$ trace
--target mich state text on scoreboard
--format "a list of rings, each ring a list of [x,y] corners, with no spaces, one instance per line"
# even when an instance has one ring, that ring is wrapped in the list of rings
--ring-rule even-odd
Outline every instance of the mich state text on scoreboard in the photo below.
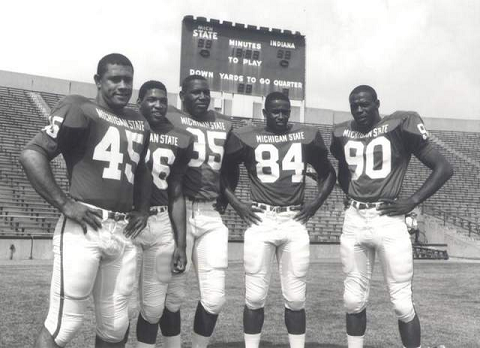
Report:
[[[215,20],[202,17],[185,16],[182,23],[182,40],[180,81],[190,74],[199,74],[207,78],[211,90],[245,95],[264,96],[273,91],[278,91],[288,94],[290,99],[299,100],[304,100],[305,90],[305,37],[298,32],[294,33],[288,30],[272,29],[241,24]]]

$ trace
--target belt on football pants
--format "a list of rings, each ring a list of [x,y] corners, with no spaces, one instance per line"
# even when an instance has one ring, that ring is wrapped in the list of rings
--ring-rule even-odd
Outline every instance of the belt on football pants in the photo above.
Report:
[[[252,205],[253,206],[265,211],[280,213],[281,212],[285,212],[298,211],[302,208],[301,207],[300,205],[286,206],[274,206],[263,203],[253,202]]]
[[[361,202],[353,200],[351,200],[350,206],[351,206],[359,210],[367,209],[376,208],[382,204],[381,202]]]
[[[168,211],[168,206],[153,206],[151,207],[150,208],[149,213],[150,217],[152,215],[156,215],[163,212]]]

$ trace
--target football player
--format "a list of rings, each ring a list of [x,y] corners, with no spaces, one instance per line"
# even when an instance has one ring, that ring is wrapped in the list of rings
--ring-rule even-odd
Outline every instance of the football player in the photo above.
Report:
[[[366,328],[366,308],[376,252],[382,267],[384,276],[398,322],[402,343],[406,348],[420,347],[421,335],[419,319],[414,307],[412,296],[413,261],[412,247],[405,222],[404,215],[435,193],[453,174],[452,167],[443,156],[429,141],[429,135],[418,113],[398,111],[382,119],[379,114],[380,102],[374,89],[370,86],[362,85],[353,89],[349,96],[350,108],[354,119],[335,126],[332,135],[331,152],[339,161],[338,181],[343,190],[350,198],[350,207],[346,210],[341,242],[341,258],[346,278],[344,284],[344,303],[346,310],[346,328],[349,348],[363,347],[364,336]],[[401,189],[404,176],[412,154],[433,171],[419,189],[408,198],[398,198]]]
[[[54,262],[48,316],[36,342],[35,347],[64,347],[73,337],[81,326],[89,295],[93,294],[96,318],[96,347],[124,347],[128,331],[128,299],[133,289],[135,277],[136,251],[130,237],[136,235],[146,224],[148,216],[148,200],[143,199],[150,191],[151,177],[145,164],[150,132],[148,123],[141,115],[125,107],[132,95],[133,67],[128,58],[120,54],[110,54],[100,59],[94,80],[98,90],[95,101],[76,95],[66,96],[53,110],[50,118],[51,124],[39,132],[26,146],[19,158],[32,185],[39,194],[62,213],[53,236]],[[59,188],[52,173],[49,162],[60,153],[64,156],[70,183],[69,196]],[[138,213],[131,214],[133,205]],[[136,194],[134,199],[134,182]]]
[[[149,122],[151,130],[149,149],[147,156],[147,164],[152,173],[153,183],[150,212],[147,227],[135,238],[134,243],[143,249],[139,287],[140,311],[137,323],[137,348],[155,347],[159,323],[164,337],[163,346],[169,348],[181,348],[180,327],[180,306],[186,295],[183,277],[186,261],[186,211],[182,187],[182,178],[190,159],[193,137],[184,130],[174,128],[165,116],[168,108],[167,90],[163,83],[156,81],[147,81],[141,86],[137,103],[141,113]],[[173,269],[170,270],[173,256]],[[168,112],[175,112],[174,107]]]
[[[204,77],[197,75],[190,75],[183,80],[180,95],[186,114],[182,115],[167,113],[167,118],[176,127],[184,129],[194,137],[193,153],[183,180],[183,191],[187,201],[187,269],[192,263],[197,274],[200,293],[200,300],[197,306],[194,322],[194,332],[192,336],[192,348],[203,348],[207,346],[216,324],[217,319],[225,300],[225,273],[228,262],[228,228],[224,225],[219,213],[216,209],[223,211],[225,206],[216,205],[221,192],[220,183],[220,170],[222,163],[224,151],[224,145],[232,126],[231,118],[208,109],[210,102],[210,91],[208,83]]]
[[[227,182],[225,192],[231,205],[250,226],[246,231],[244,237],[244,264],[246,276],[246,298],[243,317],[245,347],[250,348],[259,347],[261,332],[264,320],[264,309],[271,276],[271,264],[275,256],[278,263],[283,297],[285,304],[285,321],[291,348],[305,347],[306,316],[304,307],[306,298],[306,278],[309,265],[309,236],[306,226],[307,222],[321,206],[333,188],[336,180],[335,172],[327,157],[327,150],[319,130],[305,125],[288,123],[291,110],[290,101],[287,96],[279,92],[272,92],[266,98],[263,113],[266,120],[266,126],[250,125],[234,131],[225,146],[225,159],[222,177],[228,181],[229,169],[243,162],[247,170],[250,182],[252,203],[248,204],[239,200],[232,192]],[[306,163],[311,164],[318,176],[318,193],[312,202],[304,202]]]

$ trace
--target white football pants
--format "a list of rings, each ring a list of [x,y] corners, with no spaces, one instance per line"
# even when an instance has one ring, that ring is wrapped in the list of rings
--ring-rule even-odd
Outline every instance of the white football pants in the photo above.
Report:
[[[344,284],[344,303],[347,313],[359,313],[366,308],[369,296],[370,282],[374,266],[375,256],[377,251],[392,304],[398,319],[404,322],[409,322],[414,318],[415,314],[412,298],[413,259],[411,243],[403,215],[390,217],[385,215],[381,216],[376,208],[364,209],[360,210],[350,206],[346,211],[341,241],[341,259],[346,278]]]

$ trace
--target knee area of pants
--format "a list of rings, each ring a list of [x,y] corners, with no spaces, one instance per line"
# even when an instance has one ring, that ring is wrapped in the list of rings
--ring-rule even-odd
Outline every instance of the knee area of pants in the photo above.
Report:
[[[347,313],[352,314],[359,313],[365,309],[367,304],[367,301],[362,299],[360,296],[357,296],[348,292],[344,292],[344,306],[346,310]]]
[[[74,337],[77,331],[81,328],[84,318],[82,307],[86,306],[87,300],[83,299],[75,302],[69,301],[65,304],[64,311],[61,319],[61,323],[58,323],[58,314],[54,312],[49,312],[45,321],[44,325],[51,336],[57,330],[57,326],[60,325],[60,328],[55,339],[56,344],[63,347]]]
[[[83,319],[81,318],[75,321],[69,321],[64,318],[62,325],[59,332],[58,332],[56,338],[55,336],[54,341],[59,347],[64,347],[72,340],[76,333],[81,327]],[[53,336],[53,333],[47,325],[45,325],[51,336]]]
[[[108,329],[110,330],[97,330],[97,336],[104,341],[110,343],[116,343],[121,342],[124,340],[126,332],[128,328],[129,324],[128,320],[122,320],[122,322],[117,325],[114,325],[116,326]]]
[[[394,303],[394,310],[398,320],[403,321],[401,322],[407,323],[411,321],[415,316],[415,311],[412,303],[411,302],[409,303]]]
[[[203,298],[201,299],[201,303],[204,309],[208,312],[212,314],[218,315],[226,301],[225,296],[223,295],[218,297],[212,298],[214,297],[208,298]]]
[[[141,310],[141,314],[144,319],[150,324],[154,324],[158,323],[159,320],[162,315],[164,310],[164,306],[163,305],[159,305],[157,306],[143,306]]]
[[[305,308],[305,301],[285,301],[285,307],[290,310],[293,311],[299,311]]]
[[[265,307],[265,303],[266,303],[265,299],[260,299],[254,300],[256,299],[247,298],[245,302],[245,305],[251,310],[257,310]]]
[[[168,297],[168,295],[165,302],[165,308],[169,310],[171,312],[176,312],[179,310],[180,310],[182,304],[185,300],[186,296],[172,296]]]

